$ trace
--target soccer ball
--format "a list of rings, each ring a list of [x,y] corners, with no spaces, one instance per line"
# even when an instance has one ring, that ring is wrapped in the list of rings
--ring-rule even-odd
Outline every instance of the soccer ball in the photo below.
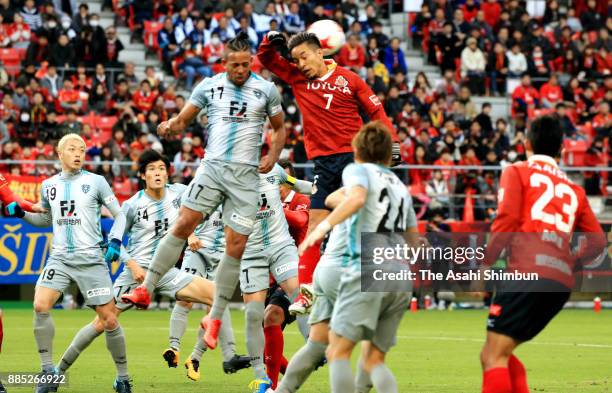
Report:
[[[307,31],[316,35],[321,43],[324,56],[329,56],[335,54],[345,43],[346,39],[342,28],[339,24],[332,20],[322,20],[315,22],[309,27]]]

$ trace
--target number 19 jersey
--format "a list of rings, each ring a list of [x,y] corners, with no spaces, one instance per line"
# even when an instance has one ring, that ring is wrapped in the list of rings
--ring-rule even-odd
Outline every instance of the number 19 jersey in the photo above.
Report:
[[[217,160],[257,166],[261,149],[263,128],[266,118],[274,116],[282,112],[281,98],[274,84],[253,73],[243,85],[237,86],[229,80],[226,73],[222,73],[210,78],[206,78],[197,85],[192,93],[189,103],[201,109],[206,109],[208,118],[208,139],[205,160]]]
[[[344,170],[342,175],[345,191],[356,186],[361,186],[367,190],[367,198],[364,206],[356,213],[341,223],[335,226],[331,232],[327,247],[320,263],[324,265],[334,265],[348,268],[348,272],[360,273],[361,255],[361,234],[367,232],[402,232],[417,225],[412,200],[405,185],[392,171],[385,167],[370,163],[350,164]]]

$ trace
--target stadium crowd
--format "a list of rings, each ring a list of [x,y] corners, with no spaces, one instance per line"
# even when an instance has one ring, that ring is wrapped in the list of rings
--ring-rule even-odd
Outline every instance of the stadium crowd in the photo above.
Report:
[[[222,71],[221,58],[225,42],[242,30],[250,36],[254,49],[269,30],[277,30],[289,35],[303,30],[312,22],[327,18],[335,19],[347,33],[347,43],[335,56],[337,63],[360,74],[380,98],[401,139],[403,161],[408,164],[465,165],[503,165],[524,158],[525,124],[534,115],[553,112],[562,118],[567,142],[585,146],[580,162],[587,166],[608,165],[608,138],[612,123],[610,104],[612,97],[612,8],[603,0],[573,1],[571,7],[562,0],[547,0],[545,10],[534,10],[529,1],[507,0],[425,0],[420,12],[408,15],[414,48],[422,48],[429,63],[440,67],[442,79],[430,82],[424,72],[408,81],[409,66],[399,38],[385,36],[378,5],[368,3],[362,11],[356,0],[320,2],[279,0],[213,7],[203,0],[129,0],[118,5],[110,2],[120,24],[129,25],[134,40],[145,40],[145,45],[159,56],[161,68],[178,82],[165,84],[164,74],[147,66],[145,79],[137,79],[134,64],[117,60],[125,45],[118,37],[116,26],[100,27],[100,16],[90,11],[86,2],[77,6],[75,0],[35,1],[0,0],[0,47],[21,49],[22,63],[13,68],[0,60],[0,159],[32,160],[31,165],[9,165],[0,169],[12,174],[49,176],[58,169],[50,165],[37,165],[35,161],[56,159],[53,144],[68,131],[82,134],[88,143],[88,157],[95,161],[136,161],[141,151],[150,147],[161,150],[174,161],[174,181],[189,182],[194,170],[193,164],[205,154],[207,116],[202,114],[184,139],[159,140],[156,135],[157,124],[181,110],[194,83],[199,79]],[[402,173],[421,203],[448,213],[449,194],[479,194],[478,218],[488,218],[488,205],[494,206],[499,171],[412,170]],[[299,111],[289,88],[278,81],[286,116],[287,140],[284,155],[297,163],[306,162]],[[104,164],[91,168],[116,186],[135,183],[136,167]],[[492,119],[490,104],[475,106],[472,95],[510,96],[513,112],[506,118]],[[584,175],[588,193],[601,193],[601,176],[594,172]],[[256,64],[255,69],[268,79],[275,77]]]

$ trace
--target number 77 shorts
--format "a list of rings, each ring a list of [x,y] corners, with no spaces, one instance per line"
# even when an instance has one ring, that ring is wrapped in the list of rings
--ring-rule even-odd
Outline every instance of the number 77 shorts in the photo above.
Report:
[[[74,281],[83,295],[86,305],[92,307],[107,304],[113,300],[112,287],[113,286],[107,264],[104,261],[101,252],[99,258],[94,258],[90,255],[72,255],[70,258],[70,264],[66,264],[64,260],[52,255],[49,258],[42,273],[37,280],[36,286],[52,289],[63,293]],[[99,259],[98,263],[92,262]]]
[[[183,195],[181,203],[185,207],[203,213],[205,217],[210,216],[219,205],[223,203],[223,223],[242,235],[248,235],[252,232],[256,214],[259,207],[259,195],[258,191],[259,175],[255,166],[212,160],[202,162],[194,177]]]

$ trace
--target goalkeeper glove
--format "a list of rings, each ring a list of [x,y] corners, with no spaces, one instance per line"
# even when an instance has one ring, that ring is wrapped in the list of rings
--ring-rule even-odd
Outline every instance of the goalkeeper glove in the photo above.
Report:
[[[108,248],[105,256],[105,260],[107,264],[110,264],[115,261],[119,259],[120,255],[120,253],[121,241],[117,239],[111,239],[108,244]]]
[[[392,166],[396,166],[401,164],[402,162],[401,151],[399,142],[395,142],[392,146]]]
[[[270,43],[275,46],[280,47],[285,47],[287,43],[285,36],[281,33],[277,31],[271,31],[267,33],[267,38]]]
[[[4,207],[4,215],[8,217],[13,217],[22,218],[25,216],[25,212],[17,202],[12,202],[10,203]]]

